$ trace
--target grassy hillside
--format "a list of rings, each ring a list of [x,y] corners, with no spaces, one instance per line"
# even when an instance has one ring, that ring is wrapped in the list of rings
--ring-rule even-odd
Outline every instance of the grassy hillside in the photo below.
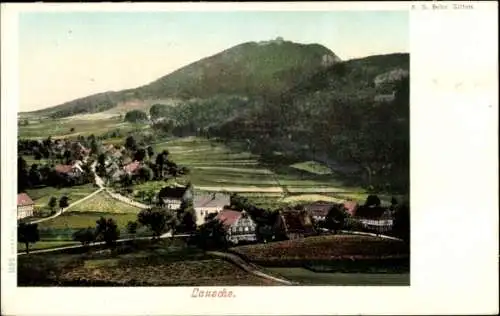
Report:
[[[264,43],[251,42],[238,45],[222,52],[195,62],[142,87],[116,92],[106,92],[78,99],[53,107],[35,112],[39,116],[66,117],[76,114],[102,112],[116,107],[118,103],[133,100],[156,100],[164,98],[179,98],[183,99],[204,98],[220,95],[262,96],[279,94],[292,86],[299,80],[313,74],[318,70],[339,60],[337,56],[325,47],[317,44],[311,44],[307,45],[278,40]]]

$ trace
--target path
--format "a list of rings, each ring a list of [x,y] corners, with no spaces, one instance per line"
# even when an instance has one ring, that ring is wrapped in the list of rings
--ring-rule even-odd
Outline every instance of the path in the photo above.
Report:
[[[67,246],[54,248],[46,249],[33,250],[29,252],[29,254],[33,254],[44,253],[54,252],[67,249],[75,249],[85,247],[82,245],[74,245],[70,246]],[[146,237],[125,238],[116,240],[116,243],[120,243],[133,240],[151,240],[153,236],[144,236]],[[162,239],[167,238],[185,237],[192,236],[189,234],[184,234],[172,235],[171,231],[166,233],[165,233],[158,238]],[[95,242],[91,244],[90,243],[89,247],[93,247],[101,245],[102,245],[106,242]],[[18,252],[17,255],[26,255],[26,253],[24,252]]]
[[[137,208],[146,209],[151,208],[151,206],[135,201],[120,194],[112,192],[107,188],[104,185],[104,181],[97,174],[95,169],[96,169],[97,162],[95,160],[91,165],[91,171],[94,173],[95,183],[103,190],[112,198]]]
[[[258,269],[255,265],[247,262],[240,257],[234,254],[223,252],[211,251],[206,253],[208,254],[222,258],[228,260],[239,267],[245,271],[254,275],[258,277],[273,281],[285,285],[294,285],[297,284],[290,281],[274,277],[264,273]]]
[[[79,204],[84,201],[91,198],[102,191],[103,191],[103,188],[99,188],[99,189],[90,194],[83,198],[72,203],[67,207],[60,210],[55,214],[49,217],[47,217],[29,222],[31,224],[40,223],[45,221],[50,220],[59,216],[66,211],[74,206]]]

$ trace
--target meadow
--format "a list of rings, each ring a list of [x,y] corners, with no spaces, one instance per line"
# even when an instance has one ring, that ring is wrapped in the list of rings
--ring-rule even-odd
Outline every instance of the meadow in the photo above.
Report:
[[[70,205],[73,202],[83,198],[88,195],[97,190],[97,188],[92,184],[86,184],[84,185],[76,186],[58,189],[58,188],[48,186],[39,188],[29,189],[25,191],[31,198],[35,204],[35,210],[39,210],[48,209],[48,203],[51,197],[55,197],[59,204],[59,199],[63,196],[68,196]],[[56,207],[58,209],[58,203]]]
[[[97,112],[90,120],[87,116],[75,116],[67,118],[57,119],[48,119],[30,121],[28,125],[19,126],[18,133],[18,138],[35,139],[43,139],[50,136],[54,139],[82,136],[87,136],[91,134],[100,135],[112,130],[118,130],[124,133],[143,128],[143,125],[124,122],[122,118],[118,116],[100,115],[99,117]]]
[[[341,177],[326,166],[315,161],[295,162],[291,163],[278,160],[272,163],[263,162],[261,157],[246,150],[241,144],[233,143],[226,145],[222,143],[197,137],[186,137],[173,139],[162,143],[155,144],[155,152],[159,152],[165,149],[169,151],[171,159],[180,164],[189,167],[191,171],[187,178],[198,190],[238,192],[243,195],[254,196],[260,194],[262,198],[269,197],[275,200],[287,196],[303,196],[303,198],[290,198],[282,202],[310,201],[312,197],[325,200],[339,199],[338,195],[358,194],[357,199],[363,200],[367,196],[362,189],[358,187],[348,186],[341,181]]]

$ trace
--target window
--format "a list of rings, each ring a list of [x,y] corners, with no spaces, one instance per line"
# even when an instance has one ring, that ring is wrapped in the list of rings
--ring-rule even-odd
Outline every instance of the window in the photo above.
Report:
[[[248,232],[249,231],[249,227],[247,226],[245,226],[244,229],[245,232]]]

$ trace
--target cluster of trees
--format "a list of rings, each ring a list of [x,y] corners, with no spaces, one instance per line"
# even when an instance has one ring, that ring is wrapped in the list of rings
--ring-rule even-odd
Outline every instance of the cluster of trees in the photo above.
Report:
[[[33,164],[29,167],[24,158],[20,156],[18,159],[17,167],[18,177],[18,193],[26,191],[26,189],[34,188],[44,186],[61,187],[65,187],[85,184],[94,182],[89,165],[82,165],[82,170],[84,171],[80,176],[70,177],[59,173],[55,170],[55,166],[51,164],[45,164],[41,165],[37,164]]]
[[[149,119],[147,113],[143,111],[139,110],[133,110],[131,111],[130,111],[125,114],[124,121],[128,122],[135,123],[147,122]]]
[[[73,235],[73,240],[80,242],[84,246],[88,246],[94,242],[104,242],[109,247],[114,247],[120,235],[120,231],[119,230],[116,222],[112,218],[108,218],[100,217],[96,222],[96,227],[90,227],[78,230]]]
[[[47,204],[48,209],[51,211],[51,215],[55,213],[56,213],[56,208],[58,205],[59,209],[62,209],[67,208],[70,204],[70,199],[69,197],[64,195],[59,200],[55,197],[52,197],[50,198],[48,203]]]

